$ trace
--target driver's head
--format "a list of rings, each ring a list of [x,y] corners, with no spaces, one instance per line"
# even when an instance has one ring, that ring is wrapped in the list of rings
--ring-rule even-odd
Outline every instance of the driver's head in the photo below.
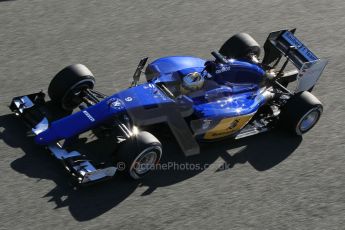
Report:
[[[194,73],[190,73],[183,77],[182,82],[182,91],[187,92],[198,90],[202,88],[204,84],[205,79],[204,78],[201,74],[197,72],[192,72]]]

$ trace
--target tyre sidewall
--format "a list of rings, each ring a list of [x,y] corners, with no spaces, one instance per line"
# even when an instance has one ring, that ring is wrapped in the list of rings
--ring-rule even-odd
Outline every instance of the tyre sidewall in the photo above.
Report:
[[[154,164],[158,164],[161,158],[162,154],[162,148],[161,144],[156,137],[151,134],[147,132],[142,132],[135,136],[130,138],[121,143],[118,149],[115,154],[115,160],[118,164],[121,163],[125,167],[123,171],[125,175],[135,180],[140,179],[153,171],[151,170],[143,174],[138,175],[133,171],[133,167],[134,167],[137,159],[144,154],[154,150],[157,154],[156,160]]]
[[[323,110],[322,106],[316,106],[310,110],[306,113],[304,115],[298,122],[295,128],[295,131],[297,135],[302,135],[312,129],[318,122],[321,116]],[[314,123],[307,129],[302,131],[300,126],[304,118],[313,111],[318,111],[318,116]]]
[[[280,118],[280,125],[284,128],[290,131],[296,135],[301,135],[307,132],[313,128],[317,123],[322,115],[323,109],[322,103],[313,95],[309,92],[305,91],[292,96],[283,107],[281,111]],[[300,126],[301,122],[305,116],[315,110],[320,111],[317,119],[312,126],[303,132],[300,130]]]

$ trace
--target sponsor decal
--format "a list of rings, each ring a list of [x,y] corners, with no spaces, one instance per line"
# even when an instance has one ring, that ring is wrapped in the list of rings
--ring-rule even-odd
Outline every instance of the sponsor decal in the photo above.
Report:
[[[117,100],[113,101],[110,105],[111,108],[116,109],[122,109],[122,107],[123,107],[121,102],[118,98]]]
[[[294,36],[291,32],[287,31],[283,34],[283,38],[284,38],[292,45],[296,47],[300,54],[301,54],[309,61],[317,60],[318,59],[305,45]]]
[[[111,108],[119,110],[123,108],[124,106],[123,107],[123,103],[120,99],[116,98],[110,98],[107,102],[107,103],[109,106]]]
[[[208,129],[211,123],[211,120],[203,120],[202,129],[204,130]]]
[[[212,139],[227,136],[236,132],[243,128],[250,120],[252,118],[253,114],[243,115],[245,116],[232,117],[223,119],[214,127],[206,132],[204,138],[207,139]]]
[[[236,127],[239,122],[239,119],[238,119],[234,120],[234,121],[230,123],[229,128],[230,129],[232,129]]]
[[[231,67],[229,66],[222,66],[221,68],[216,70],[216,74],[218,74],[232,70],[231,69]]]
[[[85,114],[86,117],[92,122],[96,121],[94,120],[96,119],[92,117],[91,114],[84,110],[83,112],[82,110],[83,114]]]
[[[133,100],[133,98],[131,97],[127,97],[126,96],[125,101],[129,102]]]
[[[291,42],[289,43],[297,48],[297,49],[301,47],[302,45],[302,44],[291,32],[287,31],[283,34],[283,37],[289,42]]]

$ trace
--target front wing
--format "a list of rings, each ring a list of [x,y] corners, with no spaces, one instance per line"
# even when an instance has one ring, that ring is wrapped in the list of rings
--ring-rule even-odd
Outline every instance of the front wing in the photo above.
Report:
[[[53,156],[60,161],[73,178],[75,182],[79,185],[84,185],[93,183],[109,179],[113,177],[117,169],[116,167],[97,168],[88,160],[82,154],[77,151],[73,151],[69,152],[63,148],[59,142],[53,142],[55,143],[50,143],[47,147]],[[36,136],[48,129],[49,125],[48,119],[41,114],[39,108],[44,102],[44,93],[40,92],[40,93],[17,97],[13,98],[13,99],[9,107],[16,115],[21,117],[32,129],[32,131]]]

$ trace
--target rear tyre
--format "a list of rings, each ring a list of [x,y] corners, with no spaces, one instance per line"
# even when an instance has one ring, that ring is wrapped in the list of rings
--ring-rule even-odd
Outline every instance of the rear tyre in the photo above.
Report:
[[[260,53],[260,46],[249,34],[245,33],[240,33],[233,36],[226,41],[222,46],[219,51],[220,54],[229,58],[236,58],[234,59],[244,58],[248,57],[252,55],[259,57]]]
[[[74,109],[81,103],[81,99],[80,94],[83,90],[88,89],[93,89],[95,83],[95,79],[93,75],[89,69],[85,66],[81,64],[75,64],[66,67],[59,72],[52,80],[48,88],[48,94],[52,101],[59,105],[65,110],[69,111]]]
[[[313,95],[309,91],[305,91],[295,95],[291,97],[282,109],[280,117],[282,125],[296,135],[302,135],[312,129],[318,121],[321,116],[323,111],[323,107],[321,102]]]
[[[118,170],[122,170],[125,175],[131,178],[136,180],[141,179],[147,175],[154,170],[156,164],[158,164],[162,155],[162,148],[161,144],[157,138],[150,133],[145,131],[143,131],[138,134],[122,142],[115,156],[117,162]]]

